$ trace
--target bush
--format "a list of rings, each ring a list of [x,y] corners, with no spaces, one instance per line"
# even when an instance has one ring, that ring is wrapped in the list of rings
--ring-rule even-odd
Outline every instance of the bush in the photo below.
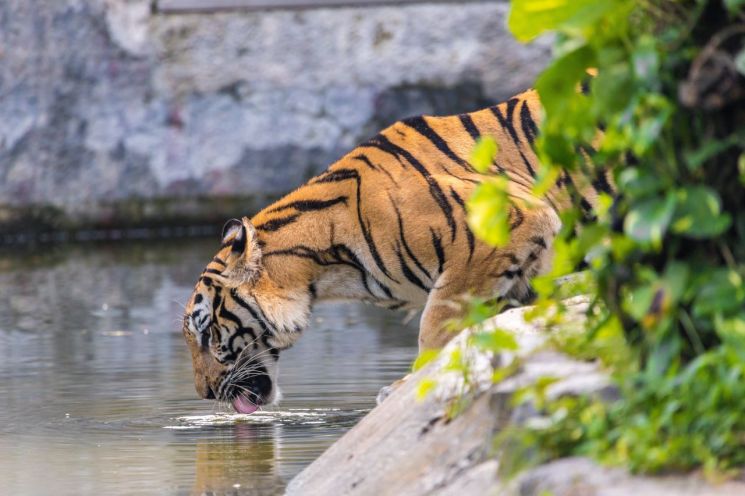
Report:
[[[587,264],[593,302],[584,336],[572,340],[571,351],[583,356],[599,354],[611,368],[623,394],[619,401],[608,406],[588,398],[566,398],[544,405],[552,423],[523,432],[524,438],[542,447],[538,458],[583,454],[648,472],[704,467],[710,475],[724,474],[745,463],[745,263],[745,0],[559,0],[549,1],[513,0],[508,26],[519,40],[526,41],[547,32],[556,33],[554,60],[535,82],[546,112],[535,148],[542,165],[535,191],[538,195],[553,186],[564,169],[581,170],[591,179],[611,177],[618,194],[602,197],[591,213],[579,205],[562,215],[563,227],[556,242],[553,272],[534,281],[540,310],[558,306],[561,294],[556,278]],[[504,241],[502,219],[473,217],[475,233],[495,230],[501,234],[488,239]],[[625,344],[623,364],[609,355],[616,352],[601,341],[620,337]]]

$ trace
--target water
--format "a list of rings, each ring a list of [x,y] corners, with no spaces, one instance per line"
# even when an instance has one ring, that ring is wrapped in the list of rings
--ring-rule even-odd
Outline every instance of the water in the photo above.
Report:
[[[197,399],[192,382],[190,359],[179,328],[181,310],[201,269],[217,247],[211,241],[191,240],[169,243],[130,243],[111,246],[83,245],[62,249],[44,249],[30,254],[0,253],[0,494],[48,495],[113,494],[206,494],[257,495],[281,493],[286,483],[372,408],[377,390],[405,373],[416,352],[416,328],[402,325],[402,315],[353,304],[322,304],[315,309],[312,325],[296,346],[280,357],[280,384],[285,398],[280,406],[248,416],[216,410],[213,402]]]

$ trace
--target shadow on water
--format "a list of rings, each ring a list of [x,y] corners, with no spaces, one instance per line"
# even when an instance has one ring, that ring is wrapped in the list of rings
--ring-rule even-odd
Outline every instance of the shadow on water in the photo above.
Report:
[[[201,239],[174,243],[156,242],[113,245],[79,245],[28,253],[0,252],[0,476],[5,494],[274,494],[373,407],[376,391],[405,373],[416,352],[416,326],[402,326],[402,315],[353,304],[324,304],[315,309],[311,326],[299,343],[280,358],[280,382],[285,398],[280,406],[248,416],[217,410],[213,403],[198,400],[193,388],[190,359],[179,329],[181,310],[201,269],[215,249],[215,244]]]

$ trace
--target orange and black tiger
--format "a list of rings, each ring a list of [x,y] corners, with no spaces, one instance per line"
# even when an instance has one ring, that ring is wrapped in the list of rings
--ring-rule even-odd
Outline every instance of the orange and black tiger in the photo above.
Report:
[[[277,362],[280,351],[293,345],[307,327],[314,302],[332,299],[360,300],[393,309],[422,310],[419,332],[419,350],[440,348],[453,336],[442,324],[459,316],[462,306],[456,303],[465,295],[504,298],[525,302],[531,298],[530,278],[549,269],[552,242],[560,227],[559,212],[571,205],[570,192],[582,195],[581,203],[590,211],[600,192],[611,192],[606,177],[589,179],[578,173],[566,173],[542,199],[531,194],[539,164],[531,146],[538,131],[539,101],[536,93],[530,90],[494,107],[472,113],[442,117],[417,117],[397,122],[355,149],[302,186],[250,218],[229,220],[222,231],[222,246],[202,274],[187,305],[183,331],[192,354],[197,392],[203,397],[230,401],[238,412],[249,413],[278,399]],[[467,225],[465,202],[484,178],[499,172],[509,178],[511,240],[507,246],[497,249],[478,240]],[[478,137],[492,135],[500,147],[489,173],[478,173],[467,161]]]

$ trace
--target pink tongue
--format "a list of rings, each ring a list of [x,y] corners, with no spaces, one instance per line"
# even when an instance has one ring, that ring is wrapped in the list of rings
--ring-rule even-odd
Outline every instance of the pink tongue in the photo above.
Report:
[[[256,411],[259,407],[251,402],[242,395],[236,397],[233,401],[233,406],[235,410],[239,413],[244,414],[250,414]]]

